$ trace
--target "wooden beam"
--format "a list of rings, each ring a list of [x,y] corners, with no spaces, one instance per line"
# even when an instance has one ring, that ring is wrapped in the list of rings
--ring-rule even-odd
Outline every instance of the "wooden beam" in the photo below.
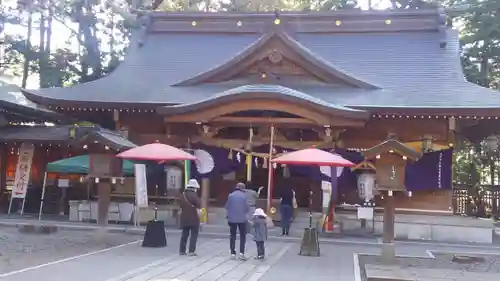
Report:
[[[207,145],[220,147],[231,148],[241,148],[245,144],[244,140],[231,139],[213,138],[195,137],[191,139],[193,143],[200,142]],[[280,146],[286,148],[300,149],[309,148],[315,146],[318,148],[325,148],[332,147],[332,144],[328,142],[318,141],[289,141],[277,140],[274,142],[276,146]],[[251,143],[255,146],[268,145],[269,143],[268,141],[256,140]]]
[[[308,119],[302,118],[277,118],[255,117],[236,117],[220,116],[222,117],[217,117],[211,120],[210,119],[210,123],[217,123],[238,124],[242,124],[247,126],[251,125],[268,124],[293,125],[317,125],[313,121]]]

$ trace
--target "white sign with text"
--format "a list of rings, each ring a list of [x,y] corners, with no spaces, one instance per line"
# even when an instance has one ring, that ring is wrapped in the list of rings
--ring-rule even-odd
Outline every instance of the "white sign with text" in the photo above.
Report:
[[[30,144],[23,143],[20,148],[18,161],[16,169],[14,184],[12,191],[12,198],[19,198],[24,199],[26,195],[29,182],[30,178],[31,167],[34,153],[34,145]]]
[[[146,166],[143,164],[134,164],[135,178],[135,191],[136,205],[139,207],[147,207],[148,205],[147,181],[146,176]]]

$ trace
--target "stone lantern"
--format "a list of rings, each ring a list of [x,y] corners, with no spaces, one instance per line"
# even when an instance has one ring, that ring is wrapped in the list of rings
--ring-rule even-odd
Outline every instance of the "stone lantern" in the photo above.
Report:
[[[376,189],[380,192],[385,195],[384,202],[383,235],[382,258],[386,263],[392,263],[395,261],[394,238],[395,206],[394,197],[394,192],[402,192],[406,194],[405,177],[406,165],[407,161],[415,161],[422,155],[412,148],[398,141],[396,135],[390,134],[386,141],[365,151],[364,154],[365,159],[375,159],[376,177]]]

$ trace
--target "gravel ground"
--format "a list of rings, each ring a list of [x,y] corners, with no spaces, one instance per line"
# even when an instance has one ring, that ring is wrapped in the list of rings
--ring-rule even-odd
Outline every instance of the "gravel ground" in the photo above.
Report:
[[[481,262],[464,264],[452,262],[454,254],[446,253],[432,252],[435,258],[409,257],[397,257],[397,266],[404,269],[405,268],[440,269],[454,270],[468,272],[487,273],[500,274],[500,255],[479,255],[456,253],[458,255],[484,258],[484,262]],[[381,260],[380,256],[370,255],[358,255],[362,279],[366,281],[365,264],[378,265],[384,265]]]
[[[20,233],[16,228],[2,228],[0,231],[0,274],[5,273],[54,261],[108,248],[140,239],[142,237],[126,234],[108,233],[103,241],[98,241],[95,236],[95,233],[90,231],[64,231],[62,230],[52,234],[28,234]]]

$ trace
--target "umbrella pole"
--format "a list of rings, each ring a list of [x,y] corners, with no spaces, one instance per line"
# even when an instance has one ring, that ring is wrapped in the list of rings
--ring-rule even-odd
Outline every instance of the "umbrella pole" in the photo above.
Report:
[[[47,176],[47,172],[45,172],[43,182],[41,198],[39,212],[38,220],[40,221],[41,219],[43,207],[45,194],[46,186]]]
[[[268,213],[270,213],[272,206],[272,198],[273,178],[273,164],[271,161],[273,154],[274,131],[274,126],[275,125],[271,124],[270,131],[270,142],[269,151],[268,180],[267,196],[268,198],[267,205],[267,209]]]

